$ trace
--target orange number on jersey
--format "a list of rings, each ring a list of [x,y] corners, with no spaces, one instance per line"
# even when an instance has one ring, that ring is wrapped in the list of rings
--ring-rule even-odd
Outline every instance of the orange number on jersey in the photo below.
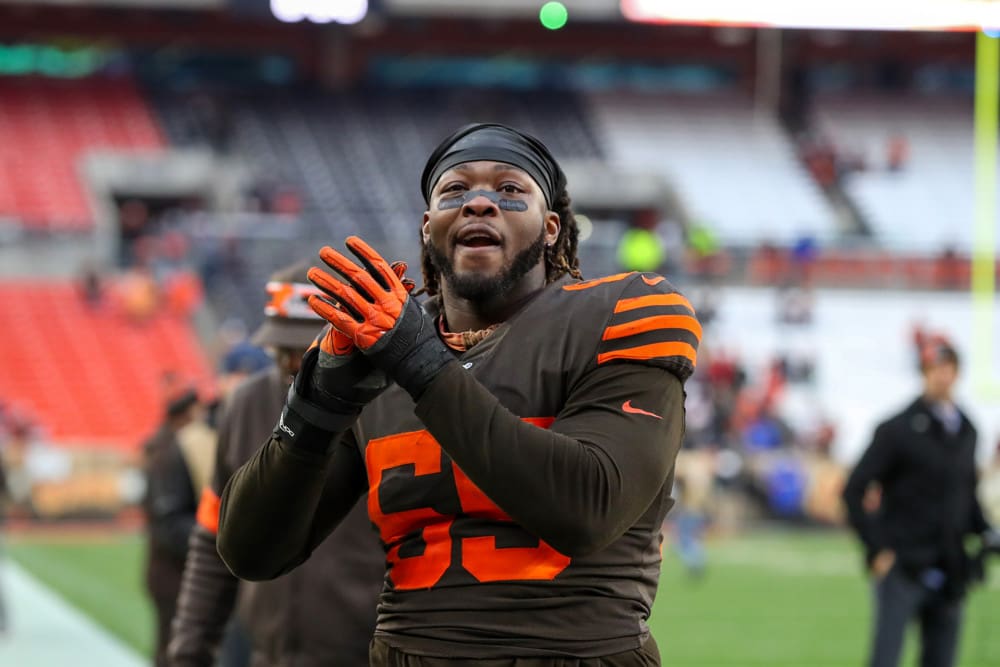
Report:
[[[452,540],[450,530],[454,520],[429,508],[422,508],[386,513],[381,506],[378,491],[387,469],[408,465],[414,465],[414,477],[441,473],[441,448],[427,430],[398,434],[371,441],[366,449],[366,458],[370,481],[368,504],[370,518],[379,528],[383,542],[390,546],[387,558],[392,582],[399,589],[427,588],[437,583],[450,565]],[[480,582],[523,580],[551,580],[570,564],[571,560],[540,539],[537,547],[497,547],[495,536],[465,537],[461,541],[462,566]],[[456,465],[452,464],[458,495],[463,512],[472,516],[513,523],[511,518],[491,501]],[[403,557],[399,556],[400,542],[416,529],[421,530],[426,547],[421,556]],[[546,429],[553,422],[552,418],[531,418],[524,421]]]
[[[520,580],[551,580],[569,565],[571,560],[540,539],[537,547],[515,547],[497,548],[495,536],[462,538],[462,566],[480,582]],[[495,520],[511,522],[511,518],[492,502],[457,466],[453,464],[458,491],[463,511],[471,515]]]
[[[429,433],[423,431],[398,434],[372,441],[366,449],[366,460],[371,486],[368,498],[369,516],[379,529],[383,542],[390,547],[387,556],[390,579],[398,589],[428,588],[437,583],[450,565],[451,555],[450,529],[453,519],[428,508],[422,508],[386,513],[381,506],[378,492],[385,470],[406,465],[414,465],[414,477],[441,473],[441,450]],[[401,543],[405,536],[416,529],[420,529],[425,546],[424,553],[418,556],[403,557],[399,555]]]

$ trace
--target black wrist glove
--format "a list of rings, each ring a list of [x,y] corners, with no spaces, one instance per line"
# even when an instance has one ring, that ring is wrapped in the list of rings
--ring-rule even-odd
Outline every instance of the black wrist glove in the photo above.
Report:
[[[324,453],[328,451],[336,436],[350,428],[359,416],[364,403],[345,396],[338,396],[330,391],[329,377],[326,383],[316,379],[314,375],[321,352],[318,346],[307,351],[303,358],[301,366],[290,388],[279,420],[274,430],[274,436],[295,447]]]
[[[382,370],[413,397],[415,401],[419,399],[428,385],[446,364],[455,360],[455,356],[442,341],[435,330],[435,324],[419,304],[410,297],[405,304],[395,326],[374,345],[363,352],[375,367]]]

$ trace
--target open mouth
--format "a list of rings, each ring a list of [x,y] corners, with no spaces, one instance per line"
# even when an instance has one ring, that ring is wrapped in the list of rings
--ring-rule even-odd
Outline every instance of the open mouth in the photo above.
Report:
[[[494,239],[483,236],[477,236],[460,240],[456,245],[472,248],[499,247],[500,243]]]
[[[492,228],[484,225],[472,225],[460,231],[456,239],[456,246],[468,248],[481,248],[500,247],[502,244],[500,237]]]

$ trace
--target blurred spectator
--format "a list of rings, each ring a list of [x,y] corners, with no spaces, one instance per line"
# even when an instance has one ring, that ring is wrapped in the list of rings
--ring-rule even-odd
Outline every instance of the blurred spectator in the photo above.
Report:
[[[711,511],[712,488],[714,484],[714,457],[712,452],[707,450],[696,451],[682,450],[678,455],[676,466],[675,490],[673,494],[678,501],[673,513],[674,534],[677,552],[689,576],[698,578],[704,574],[707,563],[706,553],[703,542]]]
[[[150,270],[141,266],[134,266],[121,277],[117,284],[118,297],[123,311],[127,318],[136,323],[142,323],[153,317],[157,312],[159,305],[159,288]]]
[[[908,140],[905,136],[899,133],[894,133],[888,139],[886,145],[886,163],[887,169],[891,172],[899,172],[905,169],[908,164],[910,156],[910,148]]]
[[[771,510],[779,516],[787,518],[802,518],[805,508],[805,496],[807,484],[807,475],[798,459],[790,457],[784,457],[774,461],[773,465],[765,472],[764,479],[767,501]]]
[[[247,340],[242,340],[233,345],[225,354],[220,364],[220,375],[219,379],[220,391],[224,396],[228,396],[235,387],[247,378],[261,370],[268,368],[273,364],[273,359],[265,349]]]
[[[164,280],[163,293],[167,311],[176,317],[183,318],[191,317],[202,301],[203,295],[201,282],[195,273],[187,271],[175,271]]]
[[[195,389],[180,382],[169,373],[163,378],[166,406],[164,419],[159,428],[142,446],[143,468],[146,479],[146,494],[143,507],[146,516],[148,541],[146,571],[146,586],[154,606],[156,617],[155,667],[166,667],[170,624],[175,612],[190,532],[194,525],[197,506],[196,484],[209,476],[206,467],[213,460],[214,437],[207,438],[187,430],[199,417],[200,407]]]
[[[273,581],[241,582],[230,573],[216,551],[219,499],[229,476],[249,459],[274,428],[292,377],[298,370],[302,356],[324,325],[303,300],[304,295],[316,292],[305,277],[310,263],[302,262],[273,275],[267,287],[270,297],[265,320],[251,341],[272,350],[274,360],[239,386],[225,404],[219,432],[217,462],[211,483],[204,488],[185,568],[170,647],[173,667],[211,667],[227,622],[233,615],[252,643],[251,665],[332,665],[356,667],[368,666],[368,645],[374,630],[377,599],[384,577],[384,552],[367,516],[367,505],[363,500],[357,504],[339,530],[317,547],[307,563]],[[228,357],[233,369],[249,369],[261,360],[249,345],[233,348],[239,352]],[[222,659],[222,667],[230,667],[231,652]]]
[[[150,214],[147,205],[139,199],[127,199],[119,204],[118,213],[118,220],[120,228],[120,243],[119,266],[124,267],[131,266],[136,260],[136,244],[144,236],[149,233]]]
[[[745,428],[743,434],[744,446],[749,452],[778,449],[790,441],[786,436],[788,429],[771,409],[762,409]]]
[[[922,653],[921,664],[925,667],[949,667],[955,663],[959,641],[964,597],[973,576],[973,561],[966,552],[965,539],[968,534],[986,535],[990,529],[976,496],[976,430],[953,400],[952,391],[958,376],[959,361],[957,353],[947,342],[931,341],[921,351],[921,367],[924,383],[924,393],[900,413],[879,425],[869,446],[851,474],[843,493],[851,526],[862,541],[875,589],[874,629],[869,664],[875,667],[895,667],[899,662],[905,631],[912,618],[921,619]],[[872,514],[865,510],[865,498],[870,486],[877,483],[882,488],[879,512]]]
[[[789,286],[778,290],[778,321],[785,324],[794,324],[799,325],[811,323],[815,305],[813,293],[810,289]]]
[[[799,141],[801,158],[816,182],[825,189],[832,187],[838,182],[840,176],[836,149],[827,136],[820,134],[806,134]]]
[[[960,257],[954,247],[948,246],[943,249],[936,259],[934,268],[935,278],[935,287],[942,289],[964,289],[968,288],[967,262]]]
[[[217,426],[221,417],[222,408],[236,387],[252,375],[273,365],[274,360],[266,350],[246,340],[239,340],[230,344],[220,363],[216,379],[217,396],[206,406],[208,411],[207,422],[213,426]],[[242,325],[232,321],[224,324],[223,329]]]
[[[302,210],[302,195],[296,188],[289,186],[285,186],[277,190],[273,197],[271,205],[271,209],[275,214],[293,216],[298,215]]]
[[[104,281],[96,265],[93,261],[86,261],[81,268],[79,278],[79,286],[81,298],[90,308],[97,308],[102,304],[104,295]]]
[[[790,257],[793,274],[791,278],[795,284],[806,287],[811,285],[813,270],[819,256],[819,245],[817,240],[809,234],[798,237],[791,248]]]

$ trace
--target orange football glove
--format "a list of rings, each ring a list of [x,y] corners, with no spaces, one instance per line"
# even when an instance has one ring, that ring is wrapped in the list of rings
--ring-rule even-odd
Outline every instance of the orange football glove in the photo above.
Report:
[[[354,344],[370,361],[406,390],[416,399],[445,364],[455,358],[437,335],[434,324],[410,294],[403,282],[380,255],[360,238],[352,236],[346,240],[346,245],[360,261],[364,268],[330,247],[321,248],[320,256],[327,265],[346,279],[346,284],[315,267],[308,272],[308,278],[323,294],[310,296],[308,301],[313,310],[325,319],[337,330],[352,340]]]
[[[385,373],[374,367],[368,359],[358,351],[352,339],[329,325],[304,355],[301,367],[290,388],[288,397],[274,432],[276,436],[298,448],[328,452],[332,434],[344,431],[351,426],[365,405],[385,390],[390,382]],[[407,267],[402,261],[390,266],[393,274],[407,292],[414,288],[414,282],[403,277]]]
[[[325,333],[319,341],[320,348],[323,353],[336,356],[348,356],[355,352],[356,348],[351,337],[331,326],[326,328]],[[408,266],[406,262],[396,261],[391,264],[390,268],[400,281],[407,293],[412,292],[416,285],[414,281],[405,277]],[[323,303],[324,307],[330,305]],[[330,320],[324,314],[325,319]]]

